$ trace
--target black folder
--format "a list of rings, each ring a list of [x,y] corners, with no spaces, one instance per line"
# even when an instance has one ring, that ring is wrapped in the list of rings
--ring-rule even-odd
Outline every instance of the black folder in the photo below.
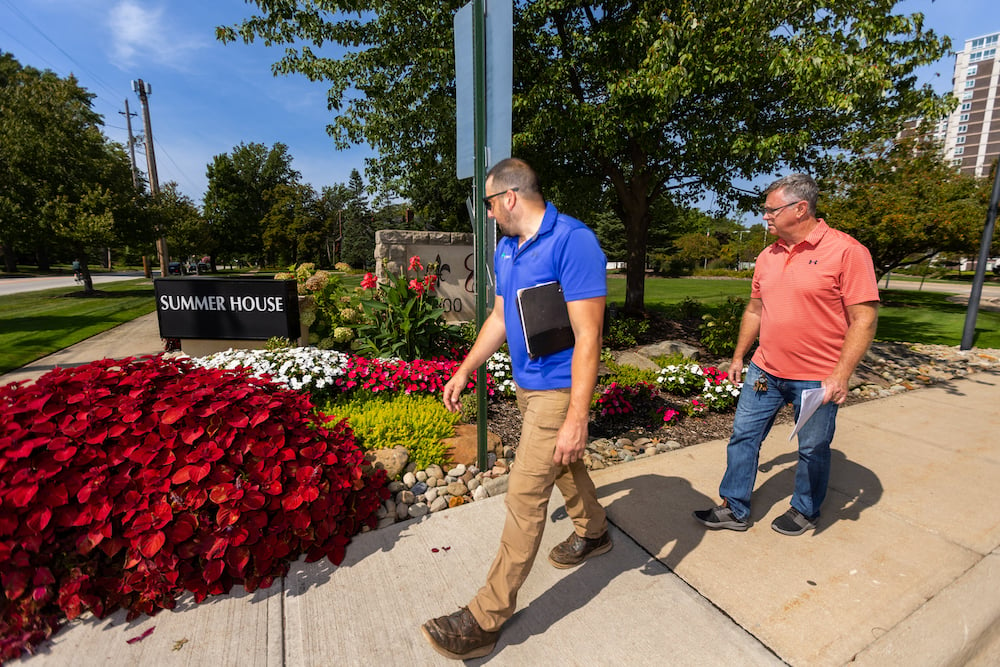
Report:
[[[527,348],[530,358],[534,359],[572,348],[575,341],[562,288],[557,280],[517,290],[517,303]]]

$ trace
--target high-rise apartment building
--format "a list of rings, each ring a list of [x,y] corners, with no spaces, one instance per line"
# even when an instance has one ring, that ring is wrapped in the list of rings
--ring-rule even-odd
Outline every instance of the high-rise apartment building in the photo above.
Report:
[[[953,92],[960,102],[959,107],[948,117],[944,139],[945,158],[963,173],[980,177],[989,175],[990,169],[1000,154],[1000,58],[998,54],[1000,31],[987,35],[966,40],[963,51],[957,52],[953,78]]]

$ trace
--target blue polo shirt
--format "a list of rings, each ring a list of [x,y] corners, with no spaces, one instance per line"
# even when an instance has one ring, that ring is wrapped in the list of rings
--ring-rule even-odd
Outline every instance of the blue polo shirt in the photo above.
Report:
[[[532,360],[528,354],[517,306],[517,290],[556,280],[561,284],[566,302],[607,296],[606,258],[593,231],[578,220],[558,212],[551,203],[547,203],[542,222],[537,233],[519,248],[517,237],[504,237],[498,241],[494,259],[497,295],[504,298],[504,318],[514,380],[520,387],[531,390],[544,390],[571,387],[571,372],[572,348]]]

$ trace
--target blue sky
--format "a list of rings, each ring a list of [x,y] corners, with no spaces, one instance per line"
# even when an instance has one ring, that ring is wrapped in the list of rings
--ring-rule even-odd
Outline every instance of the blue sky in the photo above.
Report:
[[[214,37],[215,26],[235,24],[252,14],[254,7],[240,0],[0,0],[0,49],[12,53],[23,64],[54,71],[63,77],[73,72],[83,86],[96,95],[94,108],[105,117],[107,136],[125,145],[127,134],[123,111],[126,97],[133,112],[140,113],[139,102],[130,81],[141,78],[152,86],[149,105],[160,182],[176,181],[181,191],[200,205],[206,185],[205,169],[215,155],[231,152],[239,143],[287,144],[295,167],[314,188],[347,182],[352,168],[362,172],[369,149],[363,146],[340,152],[324,129],[334,116],[326,107],[326,82],[313,83],[298,75],[273,77],[269,66],[281,56],[281,50],[260,45],[220,44]],[[1000,29],[995,0],[902,0],[895,13],[924,12],[929,27],[952,38],[954,48],[960,48],[967,39]],[[941,92],[950,90],[953,58],[947,57],[936,66],[923,69],[920,76]],[[141,114],[133,118],[133,132],[142,132]],[[137,153],[137,161],[145,172],[145,155]]]

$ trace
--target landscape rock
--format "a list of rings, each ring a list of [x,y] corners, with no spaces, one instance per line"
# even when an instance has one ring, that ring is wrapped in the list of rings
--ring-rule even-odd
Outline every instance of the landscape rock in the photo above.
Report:
[[[678,353],[687,359],[696,360],[700,358],[701,354],[700,350],[692,345],[679,341],[661,341],[661,342],[641,347],[635,353],[650,359],[660,356],[670,356]]]
[[[390,449],[387,448],[374,450],[369,453],[373,460],[374,467],[386,470],[387,475],[391,481],[399,478],[404,471],[409,459],[409,453],[405,447],[399,446]]]

